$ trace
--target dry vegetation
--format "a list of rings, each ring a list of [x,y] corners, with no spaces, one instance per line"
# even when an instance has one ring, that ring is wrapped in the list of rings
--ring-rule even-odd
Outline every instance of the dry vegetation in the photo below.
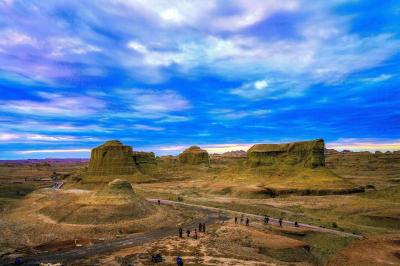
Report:
[[[165,257],[161,265],[174,265],[175,256],[180,254],[188,265],[395,265],[400,263],[400,186],[397,182],[397,162],[392,156],[388,159],[393,165],[393,170],[386,161],[387,157],[366,155],[360,156],[335,154],[327,159],[329,169],[323,168],[295,170],[282,167],[273,172],[263,167],[248,170],[245,166],[246,162],[242,157],[212,157],[209,167],[205,165],[180,165],[176,158],[164,158],[151,166],[153,176],[142,174],[129,176],[129,180],[133,183],[134,193],[122,196],[103,185],[114,177],[107,176],[104,182],[87,182],[66,174],[86,165],[81,163],[46,165],[3,165],[0,174],[3,181],[0,185],[0,202],[3,209],[0,221],[0,248],[3,252],[27,247],[50,251],[75,248],[73,238],[86,245],[132,233],[153,230],[162,226],[175,227],[180,223],[201,218],[198,211],[172,207],[148,205],[143,199],[147,197],[175,200],[244,212],[282,218],[362,234],[363,240],[308,231],[303,228],[281,228],[252,222],[250,227],[234,225],[232,221],[224,224],[214,224],[198,240],[190,239],[181,240],[174,236],[161,239],[141,246],[123,249],[117,252],[96,255],[84,261],[71,262],[71,265],[97,264],[102,265],[150,265],[149,255],[159,252]],[[34,181],[21,181],[25,177],[49,178],[54,172],[60,172],[67,183],[64,190],[39,189],[49,183]],[[329,190],[329,194],[336,190],[347,189],[361,186],[368,187],[364,193],[334,195],[316,194],[312,191]],[[368,157],[373,161],[373,170],[366,170]],[[308,196],[304,196],[304,191],[309,191]]]

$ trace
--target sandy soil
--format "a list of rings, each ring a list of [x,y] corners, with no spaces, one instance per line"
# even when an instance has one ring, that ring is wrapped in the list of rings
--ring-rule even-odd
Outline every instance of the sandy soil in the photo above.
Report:
[[[372,236],[348,246],[348,247],[343,250],[336,256],[329,261],[328,265],[332,266],[341,265],[346,266],[355,265],[400,265],[400,235],[390,235],[386,236]]]

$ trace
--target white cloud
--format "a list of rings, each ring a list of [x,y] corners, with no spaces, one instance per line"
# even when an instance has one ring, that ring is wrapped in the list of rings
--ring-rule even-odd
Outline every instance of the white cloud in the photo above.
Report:
[[[28,45],[34,47],[36,47],[38,44],[37,40],[33,37],[28,35],[28,34],[20,32],[10,29],[9,29],[0,33],[0,46],[9,46]]]
[[[50,135],[34,133],[18,132],[0,132],[0,142],[7,143],[26,143],[59,142],[70,142],[93,141],[98,141],[98,139],[90,137],[82,136],[55,135]]]
[[[4,112],[27,114],[35,116],[52,116],[75,117],[80,117],[83,115],[92,115],[100,111],[106,107],[104,102],[93,97],[83,96],[75,96],[43,92],[39,92],[38,94],[42,99],[42,101],[22,100],[1,101],[0,109]]]
[[[8,141],[17,139],[20,137],[16,134],[6,133],[2,132],[1,134],[0,132],[0,141]]]
[[[76,54],[80,55],[92,52],[100,52],[102,49],[96,46],[83,42],[81,39],[73,37],[57,37],[49,40],[49,44],[51,48],[51,56],[58,57],[71,54]]]
[[[280,12],[289,11],[293,11],[299,8],[299,1],[293,0],[280,1],[278,0],[266,0],[262,1],[254,0],[237,0],[232,2],[233,4],[238,11],[233,14],[222,16],[217,16],[211,19],[210,23],[212,27],[220,30],[233,31],[237,31],[242,29],[253,25],[267,18],[276,13]]]
[[[222,1],[212,0],[172,1],[154,0],[114,0],[110,2],[77,1],[69,5],[71,12],[91,9],[91,12],[78,12],[80,23],[70,25],[63,20],[56,17],[58,6],[40,0],[27,6],[20,14],[13,14],[7,23],[10,30],[0,41],[5,47],[0,47],[8,55],[18,55],[0,58],[0,68],[15,73],[37,80],[54,80],[82,75],[106,75],[109,69],[116,69],[150,83],[159,83],[178,72],[195,76],[218,75],[224,79],[241,79],[249,82],[266,79],[267,87],[256,85],[257,93],[251,93],[247,90],[235,90],[235,94],[249,98],[285,97],[301,95],[310,85],[322,83],[328,84],[340,82],[350,74],[380,65],[399,51],[400,43],[395,33],[383,32],[376,34],[358,34],[351,26],[353,16],[338,15],[333,11],[341,1],[317,1],[311,5],[307,1],[295,0],[242,0]],[[11,26],[18,20],[36,21],[31,28],[27,23],[24,30],[17,31]],[[288,27],[283,29],[276,24],[281,15]],[[263,23],[264,34],[259,33],[259,23]],[[120,38],[111,38],[105,32],[114,33]],[[30,60],[33,55],[37,60]]]
[[[127,89],[123,90],[121,89],[117,91],[117,92],[129,106],[135,112],[130,115],[141,117],[154,118],[168,118],[170,113],[178,112],[187,109],[191,107],[189,102],[179,94],[172,90],[165,90],[143,89]]]
[[[255,89],[259,90],[263,90],[263,89],[267,88],[268,84],[266,80],[259,80],[255,82],[254,81],[254,85]]]
[[[28,134],[24,137],[28,140],[47,141],[75,141],[79,139],[77,137],[69,136],[53,136],[37,134]]]
[[[143,54],[147,54],[148,52],[148,50],[146,46],[138,42],[134,41],[130,41],[129,43],[128,41],[128,48],[132,49],[137,52]]]
[[[133,129],[144,131],[162,131],[165,129],[162,127],[157,127],[146,125],[141,124],[137,124],[133,126]]]
[[[380,75],[375,77],[367,78],[362,79],[363,82],[369,83],[373,83],[382,82],[390,79],[394,76],[390,74],[382,74]]]
[[[184,21],[184,17],[183,16],[178,10],[173,8],[169,8],[161,12],[160,15],[162,19],[168,22],[176,23],[180,23]]]
[[[78,125],[66,122],[47,122],[31,120],[27,120],[13,121],[13,119],[6,119],[1,123],[2,127],[6,129],[13,130],[21,132],[30,132],[34,131],[47,132],[97,132],[109,132],[111,128],[107,128],[94,124]]]
[[[166,117],[158,121],[155,122],[160,123],[173,123],[184,122],[192,120],[192,118],[187,116],[181,116],[171,115],[167,115]]]
[[[236,0],[228,1],[206,0],[193,0],[189,1],[175,0],[166,1],[160,0],[147,1],[141,0],[117,0],[117,2],[122,4],[160,24],[166,27],[187,26],[202,30],[221,31],[237,31],[253,25],[279,12],[288,12],[297,10],[300,5],[298,0],[265,0],[261,1],[255,0]],[[223,12],[228,9],[231,12]]]
[[[211,117],[221,120],[236,120],[248,117],[260,117],[258,118],[264,117],[273,111],[265,109],[249,110],[244,110],[224,109],[215,109],[210,111]]]
[[[16,152],[20,154],[24,154],[45,153],[88,153],[92,150],[90,149],[45,149],[41,150],[27,150]]]
[[[184,55],[181,54],[176,52],[166,51],[157,51],[149,49],[148,47],[143,44],[136,41],[130,41],[127,46],[131,49],[140,54],[141,54],[142,58],[142,63],[149,66],[153,66],[157,67],[162,66],[169,66],[173,64],[179,64],[184,62],[182,62]]]

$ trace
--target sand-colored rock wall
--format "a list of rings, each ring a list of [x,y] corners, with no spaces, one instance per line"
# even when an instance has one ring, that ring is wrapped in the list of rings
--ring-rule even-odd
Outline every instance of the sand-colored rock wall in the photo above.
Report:
[[[318,140],[288,143],[282,144],[256,144],[249,149],[247,153],[248,161],[251,166],[256,166],[260,165],[271,166],[279,164],[284,164],[289,166],[293,166],[297,165],[309,168],[313,168],[325,165],[324,149],[325,145],[323,139],[318,139]]]
[[[132,147],[123,145],[120,141],[114,140],[113,141],[109,141],[98,147],[93,149],[91,153],[91,158],[89,163],[88,172],[89,175],[97,176],[112,175],[129,175],[135,173],[135,166],[134,162],[133,157]]]
[[[179,155],[179,162],[181,163],[195,165],[204,164],[209,165],[209,155],[207,151],[200,148],[201,147],[195,146],[191,146],[191,147],[187,149]]]

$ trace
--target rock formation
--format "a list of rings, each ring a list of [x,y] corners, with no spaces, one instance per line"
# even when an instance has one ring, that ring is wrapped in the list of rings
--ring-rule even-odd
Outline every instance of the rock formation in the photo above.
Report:
[[[120,141],[116,140],[111,140],[113,141],[108,141],[102,145],[93,149],[91,153],[91,157],[88,168],[88,175],[98,176],[113,175],[129,175],[135,173],[135,167],[133,157],[132,147],[123,145]]]
[[[191,146],[191,147],[182,152],[179,156],[179,162],[181,163],[195,165],[204,164],[209,165],[209,156],[207,151],[200,148],[201,147],[195,146]]]
[[[248,161],[251,166],[260,166],[258,165],[272,166],[277,165],[300,166],[308,168],[314,168],[325,165],[324,148],[324,141],[321,139],[318,140],[280,144],[256,144],[247,151]]]
[[[154,152],[148,152],[134,151],[133,154],[133,160],[136,165],[157,164],[156,163],[156,158]]]

